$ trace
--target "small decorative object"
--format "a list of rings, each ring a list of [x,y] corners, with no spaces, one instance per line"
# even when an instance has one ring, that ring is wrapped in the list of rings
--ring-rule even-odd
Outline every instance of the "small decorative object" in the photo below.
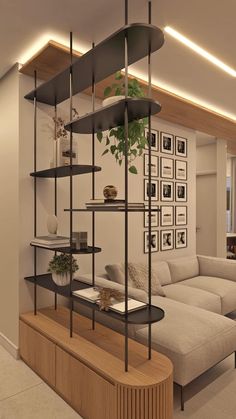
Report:
[[[139,120],[134,120],[128,124],[128,148],[127,152],[129,169],[130,173],[137,174],[137,168],[133,164],[133,162],[137,157],[142,155],[148,140],[145,138],[145,128],[148,122],[147,118]],[[97,138],[100,143],[104,142],[106,147],[102,155],[105,155],[110,152],[115,158],[116,161],[120,166],[125,158],[125,126],[118,126],[111,129],[103,135],[103,132],[97,132]],[[117,101],[117,96],[120,99],[124,98],[125,92],[124,76],[119,70],[115,76],[115,82],[111,86],[107,86],[104,91],[104,97],[108,97],[111,93],[115,93],[113,97],[108,99],[112,102]],[[134,78],[128,81],[128,97],[135,97],[139,98],[145,96],[143,89],[138,80]],[[113,99],[115,95],[116,99]]]
[[[187,225],[187,206],[176,206],[175,211],[176,211],[175,220],[176,220],[175,222],[177,226],[182,225]]]
[[[164,178],[173,179],[174,177],[174,160],[170,158],[161,157],[161,177]]]
[[[69,134],[67,130],[66,132],[65,125],[65,121],[60,117],[52,117],[55,125],[54,144],[54,154],[53,161],[51,164],[55,167],[67,165],[70,165],[70,143]],[[78,159],[78,152],[77,150],[78,146],[77,141],[73,140],[72,143],[72,164],[76,164]],[[73,107],[73,119],[77,118],[78,114],[77,110]]]
[[[187,229],[179,229],[175,231],[176,236],[175,241],[176,245],[176,249],[182,248],[186,248],[187,246]]]
[[[113,200],[117,197],[118,191],[116,187],[112,185],[108,185],[106,186],[105,186],[103,190],[103,194],[105,198],[105,200],[109,200],[109,201]]]
[[[177,180],[187,180],[187,161],[177,160],[176,159],[175,166],[175,176]]]
[[[161,152],[167,154],[174,154],[174,136],[171,134],[166,133],[162,132],[161,133]]]
[[[151,226],[154,227],[158,227],[158,214],[159,214],[157,210],[158,210],[158,206],[152,206],[151,219]],[[146,210],[146,212],[144,212],[144,226],[145,228],[149,226],[149,214]],[[145,206],[145,209],[148,209],[148,206]],[[155,210],[157,211],[152,211]]]
[[[176,136],[175,139],[175,152],[176,156],[187,157],[187,139],[180,137]]]
[[[151,248],[151,252],[158,252],[158,231],[152,231],[151,234],[151,238],[150,242]],[[149,234],[146,230],[144,233],[144,253],[148,253],[149,249]]]
[[[114,299],[118,301],[123,301],[124,297],[124,295],[120,292],[117,290],[109,288],[102,288],[98,287],[99,292],[98,303],[100,310],[108,311],[109,309],[109,307],[112,303],[112,299]]]
[[[187,183],[181,183],[177,182],[175,186],[176,186],[176,201],[179,202],[186,202],[187,200]]]
[[[172,202],[174,199],[174,186],[173,182],[167,181],[161,181],[161,201],[168,202]]]
[[[157,180],[153,180],[151,181],[150,192],[149,189],[149,183],[148,179],[144,179],[144,199],[146,202],[149,198],[149,192],[151,195],[151,200],[153,201],[157,201],[158,199],[158,182]]]
[[[158,175],[158,157],[153,155],[151,157],[151,176],[153,177],[157,177]],[[148,154],[144,154],[144,176],[148,176],[149,174],[149,156]]]
[[[174,222],[174,207],[172,206],[161,206],[161,227],[173,226]]]
[[[57,236],[58,225],[58,221],[56,216],[54,215],[48,215],[47,220],[47,227],[49,235],[49,237],[53,236]]]
[[[151,129],[151,151],[157,152],[159,147],[158,148],[159,136],[159,132],[157,130]],[[145,148],[148,149],[149,147],[149,132],[148,128],[145,128],[145,135],[147,142]]]
[[[73,231],[72,236],[73,247],[78,250],[84,250],[88,248],[87,237],[88,236],[87,232],[74,232]]]
[[[161,230],[161,251],[173,250],[174,246],[174,231],[172,230]]]
[[[53,258],[49,263],[48,273],[49,272],[51,272],[53,281],[59,286],[65,286],[69,284],[70,282],[71,257],[71,255],[62,253],[62,254],[57,255],[55,254]],[[72,273],[74,274],[79,268],[79,267],[76,260],[73,256],[72,259]]]

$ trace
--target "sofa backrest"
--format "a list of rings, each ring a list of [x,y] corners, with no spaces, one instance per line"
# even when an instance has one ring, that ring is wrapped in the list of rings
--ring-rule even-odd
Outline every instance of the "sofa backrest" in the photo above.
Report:
[[[236,281],[236,262],[233,260],[226,259],[206,256],[200,256],[199,254],[198,258],[199,262],[199,267],[200,275],[203,276],[207,276],[218,277],[234,281]]]
[[[186,257],[182,257],[177,259],[174,259],[167,261],[170,271],[172,283],[174,283],[182,281],[199,275],[199,264],[197,256],[190,256]]]
[[[152,264],[152,268],[157,272],[157,277],[162,287],[163,286],[168,285],[172,283],[171,278],[171,276],[168,264],[166,261],[158,261],[154,262],[153,260]]]

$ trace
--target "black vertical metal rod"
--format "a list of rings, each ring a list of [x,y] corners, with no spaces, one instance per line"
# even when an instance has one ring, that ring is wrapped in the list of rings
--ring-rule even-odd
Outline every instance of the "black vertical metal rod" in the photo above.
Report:
[[[96,111],[95,110],[95,78],[94,71],[93,69],[92,80],[92,112]],[[94,250],[95,244],[95,212],[92,212],[92,246]],[[95,133],[93,128],[92,137],[92,166],[95,166]],[[95,254],[93,251],[92,256],[92,280],[93,288],[95,285]],[[92,198],[94,201],[95,197],[95,173],[96,172],[92,171]],[[92,328],[94,331],[95,327],[95,310],[93,310],[92,313]],[[96,44],[92,43],[92,48],[94,48]]]
[[[128,23],[128,0],[125,0],[125,25],[129,24]]]
[[[129,228],[128,221],[128,105],[126,100],[124,117],[125,135],[125,315],[126,319],[125,324],[125,371],[128,371],[128,226]],[[127,100],[128,92],[128,40],[127,33],[125,33],[125,97]],[[125,13],[126,25],[128,22],[128,0],[125,0]]]
[[[73,279],[72,264],[73,257],[72,250],[72,243],[73,221],[73,215],[72,211],[73,205],[73,169],[72,165],[73,161],[72,159],[73,145],[73,137],[72,124],[70,127],[70,250],[71,248],[70,257],[70,337],[74,336],[73,335],[73,311],[72,288],[72,277]],[[73,36],[71,31],[70,33],[70,121],[72,121],[73,113],[73,70],[72,66],[73,62],[73,48],[72,44],[73,42]]]
[[[34,96],[34,172],[36,172],[37,168],[37,96],[36,92],[37,84],[37,73],[38,72],[34,71],[34,89],[35,87]],[[37,313],[37,282],[36,278],[37,274],[37,249],[38,248],[34,247],[34,315],[38,314]],[[37,235],[37,179],[38,178],[34,177],[34,237],[38,236]]]
[[[149,246],[148,247],[148,299],[149,309],[151,309],[151,294],[152,272],[152,261],[151,244],[152,240],[151,233],[152,235],[151,216],[151,159],[151,114],[149,108],[148,123],[148,138],[149,138],[148,157],[149,164],[148,177],[149,190],[148,199],[148,237],[149,235],[148,242]],[[151,46],[149,42],[148,63],[148,97],[151,98]],[[151,324],[149,324],[148,329],[148,359],[151,359],[151,341],[152,335]],[[148,3],[148,23],[151,24],[151,0]]]
[[[54,183],[54,213],[56,217],[57,215],[57,178],[55,174]],[[54,129],[54,141],[57,142],[57,105],[55,102],[54,111],[54,116],[55,120]],[[57,294],[55,291],[54,298],[54,309],[57,310]],[[55,150],[56,148],[56,165],[58,164],[57,157],[58,156],[57,149],[57,143],[55,143],[56,145]],[[57,254],[57,252],[54,253]]]

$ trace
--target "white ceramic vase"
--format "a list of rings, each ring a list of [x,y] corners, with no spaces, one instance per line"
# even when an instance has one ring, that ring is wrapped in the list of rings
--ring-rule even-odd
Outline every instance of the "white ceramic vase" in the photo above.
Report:
[[[70,281],[70,272],[67,272],[63,274],[57,274],[56,272],[52,272],[52,278],[56,285],[60,286],[64,286],[69,285]]]

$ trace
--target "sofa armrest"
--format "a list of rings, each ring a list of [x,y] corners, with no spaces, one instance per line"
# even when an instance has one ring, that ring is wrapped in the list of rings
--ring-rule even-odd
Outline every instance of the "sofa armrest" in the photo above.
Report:
[[[125,293],[125,286],[104,278],[100,276],[96,276],[95,278],[95,282],[97,286],[111,288],[121,292],[121,293]],[[128,286],[128,294],[131,298],[147,303],[148,299],[147,293],[143,290]],[[92,284],[92,275],[90,274],[86,274],[82,275],[79,275],[74,278],[80,280],[89,284]]]
[[[230,280],[236,282],[236,261],[222,258],[220,258],[204,256],[199,255],[198,257],[199,263],[199,272],[201,276],[209,276],[222,278]]]

